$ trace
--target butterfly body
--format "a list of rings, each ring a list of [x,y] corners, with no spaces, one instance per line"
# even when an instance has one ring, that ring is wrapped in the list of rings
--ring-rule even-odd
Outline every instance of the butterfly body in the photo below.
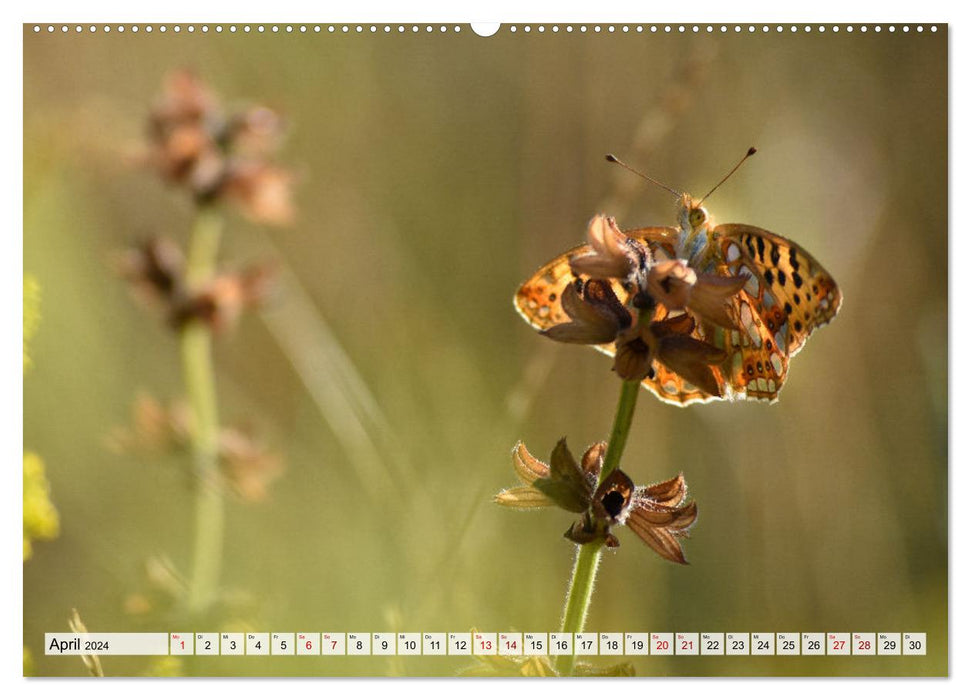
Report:
[[[837,315],[843,295],[829,273],[801,247],[777,234],[746,224],[716,225],[701,204],[685,193],[679,200],[677,227],[653,227],[625,230],[624,235],[647,246],[655,261],[682,259],[699,274],[747,277],[745,285],[731,300],[728,311],[733,327],[725,327],[696,317],[692,336],[724,351],[727,358],[713,369],[719,390],[717,395],[698,388],[655,360],[652,375],[642,381],[660,400],[680,406],[720,399],[749,399],[775,402],[786,378],[790,358],[800,351],[809,335]],[[588,244],[559,255],[538,270],[517,292],[513,303],[527,322],[540,331],[570,320],[559,301],[565,288],[585,277],[574,273],[569,262],[592,251]],[[633,291],[622,280],[611,281],[619,300],[629,304]],[[653,320],[659,321],[691,311],[671,311],[658,304]],[[612,357],[616,350],[613,343],[595,346]]]

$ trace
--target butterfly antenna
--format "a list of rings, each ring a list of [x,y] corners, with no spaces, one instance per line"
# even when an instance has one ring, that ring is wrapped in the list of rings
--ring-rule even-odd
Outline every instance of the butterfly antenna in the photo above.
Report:
[[[756,147],[750,147],[745,155],[731,170],[728,174],[723,177],[698,203],[697,206],[699,206],[738,169],[746,160],[757,152]]]
[[[616,163],[627,170],[651,183],[656,185],[678,197],[682,197],[682,194],[635,169],[625,163],[612,154],[607,154],[605,157],[608,162]]]

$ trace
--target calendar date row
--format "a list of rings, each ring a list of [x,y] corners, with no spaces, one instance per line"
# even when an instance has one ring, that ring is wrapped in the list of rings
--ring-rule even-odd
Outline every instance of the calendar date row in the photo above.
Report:
[[[294,656],[559,656],[563,655],[594,656],[911,656],[926,656],[926,633],[920,632],[743,632],[699,632],[588,632],[575,634],[558,632],[466,632],[277,632],[115,633],[99,634],[47,633],[45,641],[46,655],[145,655]]]

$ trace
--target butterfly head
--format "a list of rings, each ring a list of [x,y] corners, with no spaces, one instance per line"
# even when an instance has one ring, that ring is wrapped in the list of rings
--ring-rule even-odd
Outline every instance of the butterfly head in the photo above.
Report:
[[[689,210],[688,215],[688,221],[691,227],[695,230],[706,227],[706,225],[710,219],[709,215],[706,209],[700,205],[696,206],[693,205]]]
[[[683,231],[690,236],[694,236],[701,231],[706,230],[710,221],[710,217],[707,211],[701,204],[699,200],[696,200],[686,193],[681,196],[679,204],[679,223]]]

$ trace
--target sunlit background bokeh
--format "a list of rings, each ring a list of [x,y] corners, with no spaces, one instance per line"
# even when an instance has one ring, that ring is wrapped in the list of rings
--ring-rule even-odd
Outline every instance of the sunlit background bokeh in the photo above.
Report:
[[[581,241],[590,216],[604,210],[625,227],[674,224],[674,199],[602,160],[611,151],[677,189],[705,193],[752,144],[760,152],[706,203],[717,221],[751,223],[796,240],[826,266],[844,290],[844,309],[795,358],[778,404],[719,404],[677,409],[642,393],[623,467],[640,484],[684,473],[701,515],[686,544],[687,568],[668,564],[622,528],[620,549],[604,557],[588,622],[590,631],[927,632],[928,654],[922,657],[655,657],[631,659],[638,675],[938,675],[947,673],[947,31],[734,34],[534,31],[480,38],[470,31],[398,32],[276,34],[40,33],[24,30],[24,269],[39,283],[41,318],[24,387],[24,447],[42,457],[61,524],[59,538],[38,542],[24,568],[24,640],[37,675],[84,675],[80,659],[44,657],[43,632],[66,630],[73,607],[91,631],[557,631],[575,546],[561,536],[573,519],[562,511],[512,512],[493,506],[492,495],[515,482],[509,452],[518,439],[543,457],[564,434],[577,452],[609,432],[619,386],[608,359],[586,348],[558,346],[533,332],[511,308],[515,287],[548,259]],[[176,401],[183,395],[178,344],[160,318],[136,303],[110,267],[113,253],[153,233],[185,241],[194,214],[190,200],[132,162],[166,73],[193,68],[227,104],[263,103],[286,116],[289,137],[279,159],[298,173],[296,224],[282,230],[256,226],[230,211],[221,256],[232,263],[274,260],[284,283],[266,308],[217,342],[219,406],[226,421],[255,426],[288,466],[262,503],[229,503],[223,577],[228,602],[203,619],[188,619],[151,590],[145,561],[163,558],[188,576],[193,536],[193,488],[186,455],[122,455],[105,447],[111,429],[127,424],[138,392]],[[103,657],[107,675],[452,675],[472,663],[460,658],[196,658],[164,664],[142,657]]]

